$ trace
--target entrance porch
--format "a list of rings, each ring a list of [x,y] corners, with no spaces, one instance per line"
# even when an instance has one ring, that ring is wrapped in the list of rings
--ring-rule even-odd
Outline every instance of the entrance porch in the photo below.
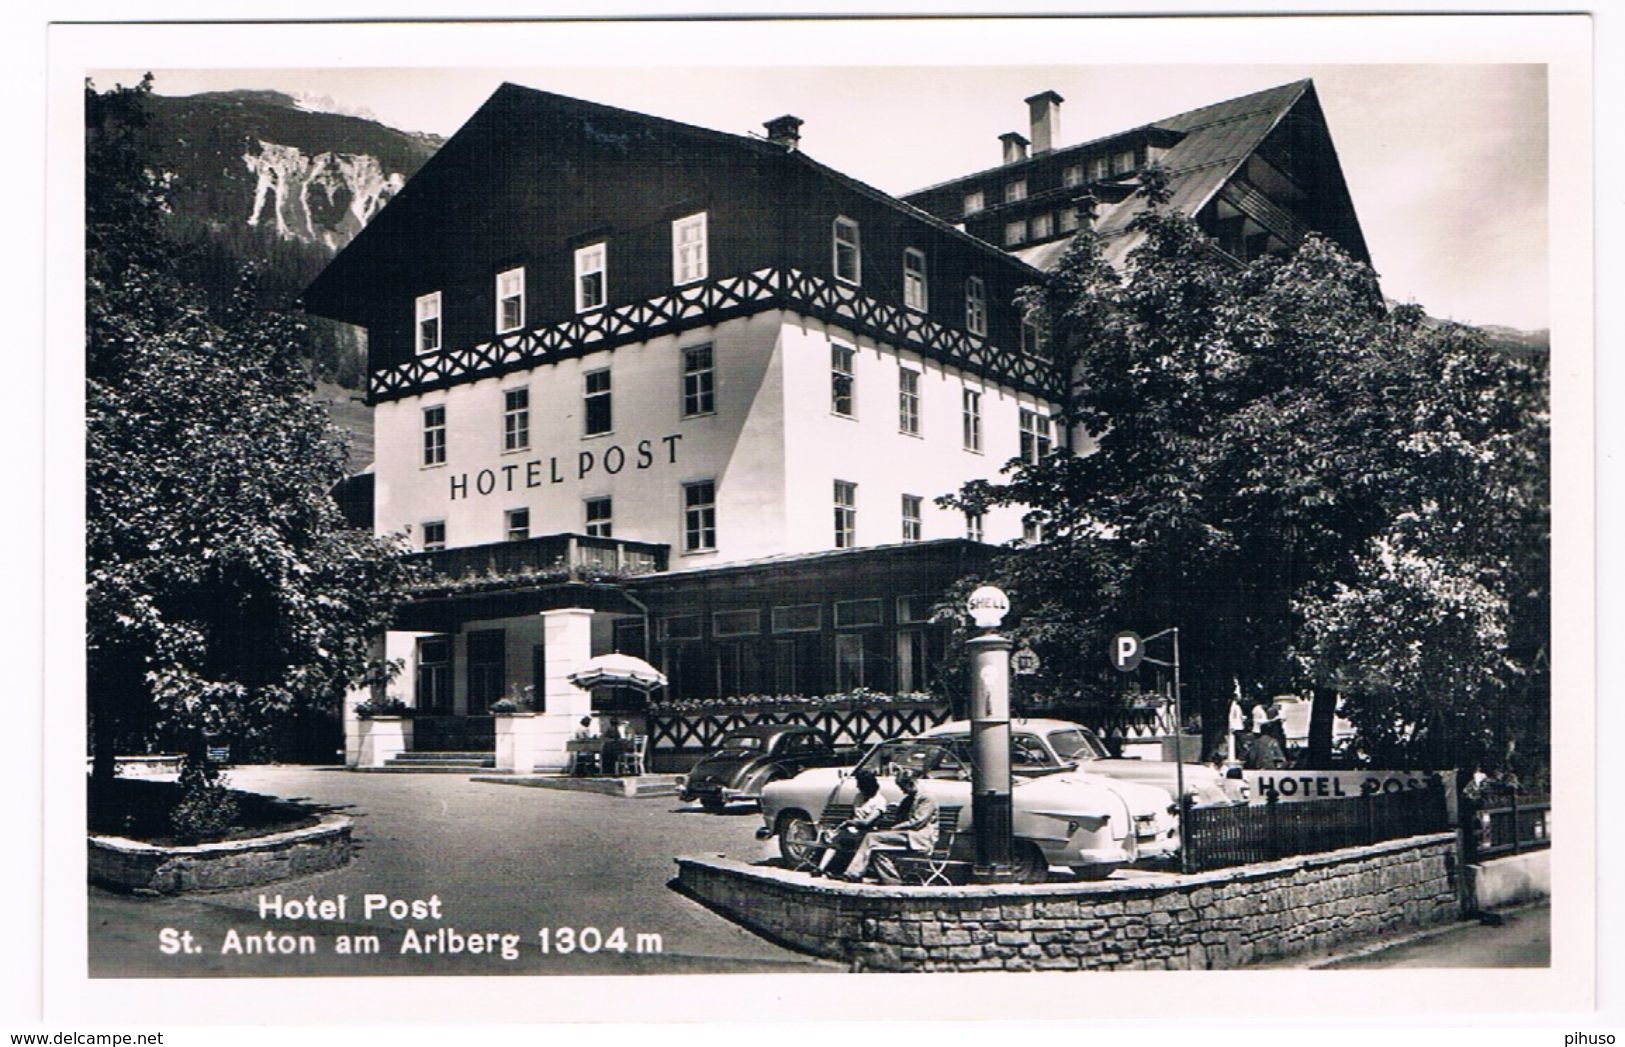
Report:
[[[347,764],[353,768],[401,767],[476,770],[483,766],[519,773],[565,770],[569,760],[566,744],[583,720],[641,712],[641,694],[634,701],[610,688],[582,689],[568,679],[592,657],[617,651],[645,657],[647,624],[645,608],[621,586],[615,576],[663,567],[666,547],[574,535],[559,536],[420,554],[430,576],[375,645],[380,656],[401,667],[389,686],[351,693],[346,702]],[[407,709],[393,728],[377,722],[396,718],[361,715],[389,699],[398,699]],[[391,736],[383,745],[372,740],[381,733]]]

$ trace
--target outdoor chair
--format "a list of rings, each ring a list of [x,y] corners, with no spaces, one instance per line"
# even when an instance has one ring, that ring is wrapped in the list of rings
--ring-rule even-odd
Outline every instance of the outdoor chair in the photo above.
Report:
[[[628,747],[619,754],[615,770],[616,776],[643,776],[646,772],[645,767],[648,739],[648,735],[632,735],[629,741]]]
[[[929,854],[920,854],[900,849],[886,848],[875,850],[871,865],[882,883],[923,885],[950,885],[964,880],[970,863],[951,857],[957,835],[961,807],[947,806],[938,809],[938,834],[937,844]]]

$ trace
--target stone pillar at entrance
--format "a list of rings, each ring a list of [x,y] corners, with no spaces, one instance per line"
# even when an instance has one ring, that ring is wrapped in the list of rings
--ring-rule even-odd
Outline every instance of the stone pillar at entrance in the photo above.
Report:
[[[372,659],[398,661],[402,664],[402,671],[388,687],[380,683],[348,691],[344,699],[344,721],[346,744],[345,761],[347,767],[354,768],[362,764],[362,725],[354,711],[356,706],[367,700],[381,700],[387,697],[399,697],[408,705],[414,704],[414,691],[413,682],[416,670],[416,645],[419,638],[433,634],[418,632],[388,630],[373,639],[369,655]]]
[[[569,682],[568,677],[592,657],[591,626],[593,611],[582,608],[565,608],[542,612],[545,655],[545,675],[538,688],[537,707],[543,711],[537,729],[535,766],[538,771],[564,769],[569,760],[565,744],[573,735],[581,718],[591,713],[591,694]]]

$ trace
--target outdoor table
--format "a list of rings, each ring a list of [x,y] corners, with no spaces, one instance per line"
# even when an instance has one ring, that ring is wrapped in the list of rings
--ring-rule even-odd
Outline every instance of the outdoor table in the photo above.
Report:
[[[566,750],[571,756],[571,773],[579,775],[582,756],[590,753],[600,773],[604,773],[603,768],[603,750],[606,740],[602,738],[574,738],[568,740],[566,744]]]

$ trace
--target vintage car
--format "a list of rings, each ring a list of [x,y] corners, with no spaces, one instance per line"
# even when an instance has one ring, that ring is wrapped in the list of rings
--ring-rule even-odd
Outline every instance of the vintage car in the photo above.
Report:
[[[852,749],[836,749],[824,733],[803,725],[774,724],[739,728],[726,734],[717,748],[677,780],[680,798],[686,802],[699,801],[707,810],[720,811],[732,800],[758,799],[765,784],[779,779],[792,777],[806,769],[854,764],[861,753]]]
[[[1048,719],[1012,720],[1012,773],[1016,775],[1047,772],[1068,765],[1114,779],[1158,787],[1171,799],[1178,798],[1178,780],[1175,762],[1114,758],[1091,729],[1072,722]],[[1189,762],[1183,765],[1184,788],[1192,806],[1230,805],[1247,801],[1246,783],[1229,782],[1211,766]],[[970,737],[970,721],[951,721],[923,733],[922,737]]]
[[[1167,796],[1158,789],[1058,766],[1047,772],[1013,776],[1011,800],[1017,874],[1023,881],[1043,881],[1052,865],[1068,867],[1081,878],[1100,878],[1139,859],[1171,855],[1179,846],[1177,824]],[[857,766],[875,772],[888,805],[897,803],[903,795],[893,779],[897,770],[909,767],[920,774],[919,790],[937,802],[943,822],[951,817],[954,831],[945,842],[950,858],[968,861],[974,857],[970,745],[967,737],[903,738],[878,743]],[[767,785],[761,792],[762,838],[778,835],[780,854],[793,865],[802,864],[817,841],[820,825],[837,821],[852,809],[858,788],[851,770],[825,767]]]

